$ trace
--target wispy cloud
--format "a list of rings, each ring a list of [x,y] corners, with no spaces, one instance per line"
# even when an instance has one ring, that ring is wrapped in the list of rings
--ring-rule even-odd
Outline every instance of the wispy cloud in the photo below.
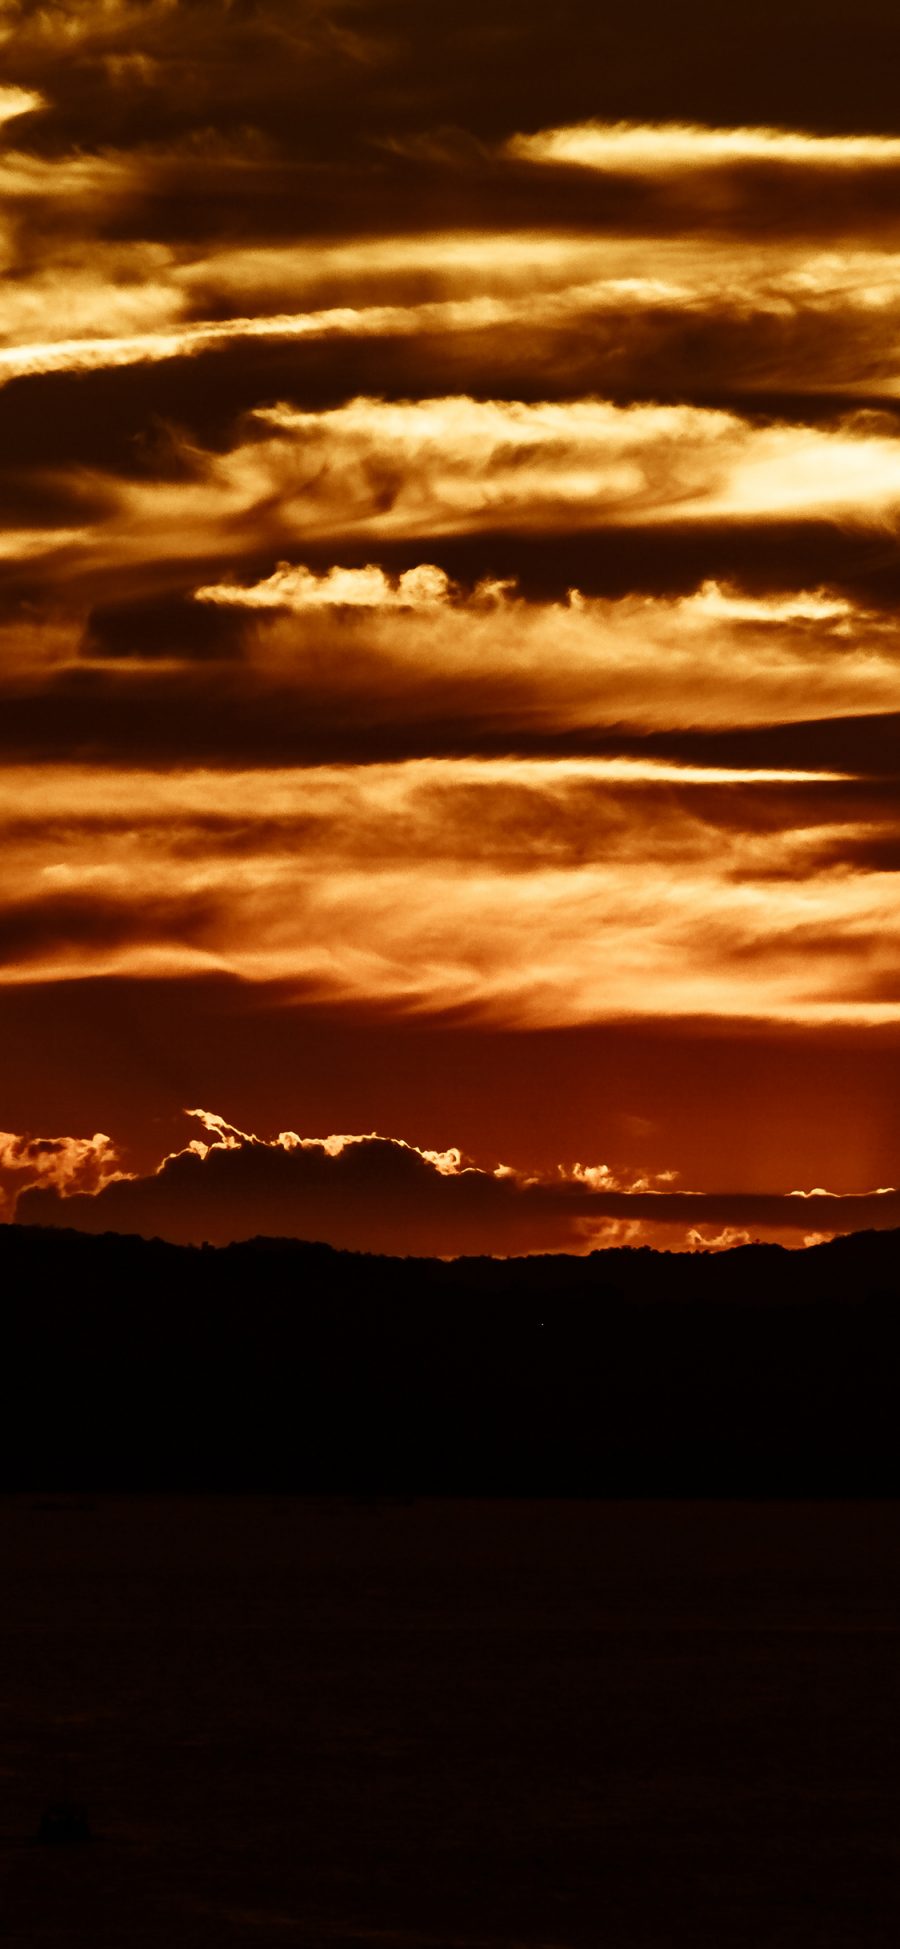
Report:
[[[616,169],[654,172],[727,166],[739,162],[774,162],[818,169],[856,169],[862,166],[897,166],[900,162],[900,138],[865,133],[832,136],[797,130],[762,127],[712,127],[677,122],[652,124],[589,122],[512,137],[509,144],[510,153],[529,162],[570,164],[593,169]]]
[[[225,970],[251,982],[293,983],[327,1000],[404,1012],[462,1009],[472,1017],[520,1027],[689,1014],[802,1023],[896,1021],[899,1005],[892,973],[898,948],[894,872],[878,854],[878,832],[893,833],[893,811],[849,781],[623,762],[526,761],[447,761],[229,776],[226,785],[207,774],[111,776],[101,789],[92,773],[44,774],[39,797],[22,779],[8,778],[14,806],[0,937],[4,980]]]
[[[824,589],[763,598],[710,581],[688,597],[593,600],[572,589],[563,603],[528,603],[512,582],[484,582],[464,592],[436,564],[421,564],[392,577],[376,565],[323,571],[283,563],[259,584],[228,581],[198,588],[196,600],[245,620],[244,652],[254,669],[336,709],[350,692],[376,712],[389,704],[397,717],[412,723],[420,713],[431,719],[443,698],[460,725],[466,717],[474,740],[480,725],[523,729],[623,722],[646,727],[716,725],[804,720],[813,684],[820,717],[893,707],[898,671],[892,625]]]
[[[533,404],[456,396],[414,401],[361,397],[322,412],[285,405],[258,408],[227,452],[204,450],[191,440],[173,440],[167,473],[158,479],[118,478],[80,469],[75,485],[102,511],[65,577],[120,579],[161,562],[228,566],[264,551],[276,557],[310,546],[331,548],[334,559],[352,543],[381,548],[399,542],[504,533],[552,537],[612,529],[685,530],[710,524],[830,521],[858,531],[891,534],[900,508],[900,443],[892,427],[847,419],[823,428],[788,422],[761,425],[734,413],[688,406],[622,405],[591,398]]]

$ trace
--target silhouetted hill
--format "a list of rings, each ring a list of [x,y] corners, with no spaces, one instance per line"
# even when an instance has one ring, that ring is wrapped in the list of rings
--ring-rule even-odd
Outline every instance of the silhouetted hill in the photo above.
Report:
[[[321,1245],[263,1239],[218,1249],[176,1247],[157,1240],[0,1226],[5,1406],[0,1429],[0,1487],[280,1489],[373,1493],[900,1494],[900,1231],[859,1234],[798,1252],[761,1244],[703,1256],[612,1249],[588,1256],[445,1262],[345,1254]]]

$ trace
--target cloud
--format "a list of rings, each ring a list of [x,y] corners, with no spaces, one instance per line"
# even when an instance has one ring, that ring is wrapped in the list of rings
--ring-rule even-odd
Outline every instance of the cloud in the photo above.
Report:
[[[715,1252],[725,1251],[751,1243],[751,1233],[733,1226],[725,1225],[716,1233],[705,1233],[698,1227],[693,1227],[688,1231],[686,1242],[689,1248],[694,1251]],[[804,1239],[805,1245],[813,1240]],[[822,1242],[820,1238],[814,1242]]]
[[[668,601],[634,598],[610,602],[586,597],[573,588],[561,604],[525,602],[513,582],[494,579],[463,591],[435,564],[423,564],[392,577],[377,565],[316,571],[282,562],[270,577],[249,586],[231,580],[197,589],[198,603],[257,620],[245,633],[245,653],[254,667],[301,689],[309,701],[337,712],[350,691],[373,724],[389,709],[394,723],[444,715],[459,722],[467,702],[473,740],[480,726],[571,729],[619,723],[648,728],[803,720],[813,688],[821,717],[892,706],[899,672],[892,626],[825,589],[764,598],[710,580],[690,596]]]
[[[43,106],[43,98],[38,92],[10,86],[0,87],[0,127]]]
[[[58,0],[35,7],[30,0],[3,0],[0,18],[5,34],[19,47],[46,48],[55,53],[60,51],[73,52],[94,41],[106,42],[149,34],[179,12],[180,0],[83,0],[76,13]]]
[[[263,252],[255,286],[255,309],[243,315],[231,305],[252,298],[229,263],[200,255],[184,264],[165,246],[139,242],[95,244],[84,263],[71,242],[44,253],[43,263],[7,294],[4,306],[5,346],[0,349],[0,383],[54,373],[73,374],[246,352],[259,342],[278,344],[355,341],[424,339],[435,368],[505,369],[518,377],[525,340],[540,347],[539,367],[570,381],[579,368],[622,384],[656,368],[649,390],[659,396],[682,382],[698,335],[709,340],[707,366],[697,391],[709,390],[720,368],[733,392],[758,393],[765,386],[897,392],[896,323],[900,293],[897,252],[772,253],[753,274],[730,250],[695,252],[690,260],[647,239],[627,260],[622,249],[594,250],[565,280],[566,240],[547,239],[545,277],[528,279],[511,240],[500,235],[492,258],[496,289],[469,289],[488,282],[482,262],[441,236],[432,240],[432,262],[416,280],[451,285],[460,295],[401,302],[366,302],[366,285],[374,279],[361,241],[361,272],[334,277],[346,292],[343,302],[308,310],[288,309],[292,282],[283,252]],[[308,248],[292,254],[293,286],[312,281],[312,265],[298,274],[297,265],[313,259],[322,296],[331,296],[322,263]],[[262,304],[267,256],[277,309]],[[640,269],[649,249],[661,261],[653,279]],[[216,316],[185,316],[203,300]]]
[[[193,964],[206,968],[214,957],[202,944],[213,921],[209,903],[196,885],[179,885],[182,875],[168,875],[168,890],[155,896],[145,884],[146,904],[144,914],[127,888],[123,862],[114,866],[83,863],[79,869],[64,863],[45,867],[39,892],[24,886],[18,897],[11,884],[18,876],[13,866],[9,891],[0,908],[0,979],[19,979],[42,970],[60,978],[75,977],[88,966],[126,967],[137,962],[156,973],[177,972]]]
[[[411,1013],[459,1009],[476,1019],[527,1026],[697,1014],[791,1022],[888,1022],[898,1020],[896,877],[880,847],[896,830],[896,791],[849,780],[716,770],[634,760],[519,760],[421,760],[406,764],[237,773],[93,773],[88,767],[0,774],[7,824],[6,885],[0,920],[3,981],[219,971],[256,983],[277,982],[330,1002]]]
[[[707,581],[697,593],[692,605],[695,613],[721,620],[777,625],[783,623],[850,623],[853,616],[852,604],[823,590],[813,592],[799,591],[789,596],[762,598],[723,588],[714,581]]]
[[[0,152],[0,186],[4,199],[4,216],[21,251],[32,260],[39,239],[90,238],[93,231],[112,223],[133,197],[139,178],[138,166],[128,154],[76,152],[61,158],[4,147]],[[17,228],[31,224],[35,232],[30,241],[24,234],[17,238]]]
[[[140,189],[127,210],[135,234],[151,235],[161,227],[248,244],[320,231],[330,241],[375,230],[418,233],[432,226],[501,225],[623,228],[641,218],[683,233],[692,205],[672,208],[672,175],[692,180],[697,167],[669,168],[662,181],[639,158],[676,121],[689,151],[731,144],[729,165],[709,159],[699,174],[802,178],[796,213],[768,179],[718,207],[718,215],[758,236],[795,220],[820,229],[834,226],[834,198],[822,195],[822,179],[843,185],[851,220],[884,229],[884,179],[894,176],[889,140],[865,131],[892,127],[891,74],[898,50],[892,26],[870,8],[857,36],[840,35],[802,8],[788,24],[768,7],[730,33],[728,63],[711,56],[708,21],[698,3],[670,24],[656,16],[602,23],[578,0],[564,35],[555,21],[496,0],[487,13],[472,0],[436,1],[424,15],[409,7],[270,0],[240,7],[199,0],[183,6],[82,0],[82,4],[4,7],[5,64],[21,85],[45,97],[28,135],[50,151],[122,148],[141,160]],[[599,112],[599,132],[631,149],[630,176],[573,167],[568,161],[535,159],[532,144],[586,144]],[[204,174],[190,151],[202,134],[225,147],[253,135],[257,167],[231,165]],[[811,122],[849,132],[820,138],[768,123],[797,117],[796,75]],[[717,113],[735,127],[718,130],[705,122]],[[514,131],[540,125],[544,133],[516,139]],[[844,143],[856,159],[853,168],[840,163]],[[692,228],[705,207],[695,190]]]
[[[510,308],[487,297],[419,307],[376,306],[362,309],[346,306],[306,314],[240,318],[191,325],[171,322],[181,307],[178,293],[163,289],[158,293],[144,290],[118,304],[120,326],[142,310],[161,316],[169,328],[122,335],[109,331],[98,337],[54,338],[47,343],[25,342],[0,350],[0,382],[52,372],[72,373],[196,357],[213,352],[228,344],[270,339],[280,341],[402,336],[435,331],[478,330],[507,323]],[[89,319],[101,306],[103,293],[89,287],[84,297],[76,280],[73,298]],[[39,301],[32,299],[34,313]]]
[[[213,371],[227,356],[246,369],[261,356],[283,356],[293,346],[334,349],[347,393],[360,355],[389,361],[391,341],[406,342],[422,387],[439,383],[515,392],[533,369],[557,392],[608,387],[684,399],[716,389],[752,397],[773,388],[886,396],[899,385],[896,355],[900,255],[893,249],[818,250],[774,240],[751,261],[730,239],[574,238],[564,232],[541,235],[436,233],[411,239],[358,238],[355,244],[220,250],[215,243],[45,235],[36,249],[32,219],[6,240],[18,276],[4,294],[0,384],[203,360]]]
[[[893,621],[885,609],[820,586],[766,594],[735,583],[709,581],[681,597],[591,597],[573,588],[559,601],[530,598],[509,577],[462,584],[433,560],[389,570],[376,563],[318,568],[286,561],[257,581],[224,580],[186,588],[177,564],[174,589],[126,576],[135,593],[77,608],[53,587],[52,568],[72,565],[73,530],[62,528],[23,536],[43,548],[44,603],[9,600],[0,624],[0,753],[5,763],[69,760],[107,768],[272,766],[381,762],[426,756],[617,757],[740,772],[892,774],[896,769],[894,710],[898,661]]]
[[[0,1213],[12,1217],[16,1199],[22,1190],[33,1186],[50,1187],[68,1195],[82,1194],[92,1196],[123,1175],[120,1156],[113,1139],[99,1131],[89,1138],[67,1136],[47,1137],[0,1131]]]
[[[877,211],[893,225],[899,184],[900,141],[881,132],[863,104],[855,130],[841,114],[839,132],[741,122],[677,120],[665,113],[654,119],[584,120],[508,136],[500,146],[500,156],[533,177],[536,196],[545,204],[568,188],[577,197],[589,183],[600,197],[630,208],[632,227],[673,227],[679,218],[685,229],[714,228],[744,238],[813,234],[817,229],[877,239]],[[892,127],[889,115],[879,126]],[[788,110],[797,113],[796,97]]]
[[[4,289],[0,319],[4,342],[0,352],[0,381],[35,372],[85,369],[90,363],[115,365],[123,334],[141,332],[142,328],[171,329],[184,307],[184,298],[168,276],[172,254],[163,244],[94,241],[88,250],[68,239],[42,251],[39,265],[19,265],[19,276]]]
[[[716,524],[744,523],[757,540],[768,524],[827,519],[886,543],[894,531],[900,498],[900,445],[893,422],[845,419],[830,427],[754,423],[733,413],[683,406],[623,406],[593,398],[535,404],[457,396],[413,401],[359,398],[324,412],[277,406],[255,410],[235,443],[219,453],[173,436],[165,463],[153,477],[118,478],[101,470],[79,469],[72,488],[97,511],[88,533],[72,543],[57,580],[69,599],[109,599],[130,580],[213,583],[242,563],[325,550],[332,563],[357,546],[368,561],[389,546],[426,540],[431,561],[444,541],[502,533],[537,539],[637,529],[647,540],[698,526],[697,551],[709,563],[709,534]]]
[[[711,127],[674,123],[646,125],[625,122],[610,124],[595,122],[512,137],[508,151],[525,161],[559,163],[587,168],[656,173],[731,165],[735,162],[777,162],[822,169],[857,169],[862,165],[900,165],[900,139],[872,134],[823,136],[794,130],[759,127]]]
[[[710,42],[708,5],[616,16],[577,0],[562,29],[553,11],[457,0],[416,8],[382,0],[0,1],[6,84],[0,94],[0,804],[4,825],[0,979],[6,1020],[46,982],[46,1021],[75,1020],[84,986],[134,995],[225,987],[252,1013],[269,993],[342,1021],[491,1023],[497,1032],[628,1021],[670,1048],[685,1011],[748,1035],[780,1023],[785,1051],[840,1032],[855,1044],[897,1028],[897,510],[900,503],[900,183],[892,97],[900,29],[866,0],[853,33],[764,1],[729,24],[727,57]],[[9,1107],[7,1121],[40,1129],[117,1128],[103,1106],[79,1124],[65,1098],[57,1115]],[[581,1219],[591,1237],[640,1236],[633,1206]],[[355,1116],[353,1096],[316,1127],[406,1129],[403,1117]],[[748,1229],[732,1208],[691,1222],[708,1242]],[[160,1031],[136,1095],[148,1101],[171,1051]],[[435,1161],[400,1150],[378,1168],[434,1175]],[[32,1022],[34,1089],[54,1067]],[[237,1031],[226,1061],[253,1067]],[[613,1193],[585,1175],[571,1195]]]
[[[281,563],[267,580],[250,587],[231,582],[198,588],[194,593],[197,602],[251,608],[284,608],[295,612],[307,609],[346,608],[424,610],[431,615],[446,605],[450,592],[449,578],[441,568],[425,563],[390,579],[377,564],[360,569],[333,567],[321,576],[301,565]]]
[[[850,426],[824,430],[785,425],[755,427],[731,414],[683,406],[619,405],[597,399],[535,405],[454,397],[411,402],[356,399],[327,413],[309,413],[284,406],[257,411],[261,440],[237,449],[215,468],[223,495],[276,490],[286,517],[312,533],[384,535],[451,532],[481,527],[560,528],[655,520],[842,512],[849,521],[889,518],[900,497],[900,441]]]
[[[787,425],[755,426],[733,414],[684,406],[619,405],[596,399],[534,405],[456,397],[411,402],[358,398],[326,412],[308,412],[284,405],[255,412],[246,437],[226,455],[191,455],[193,480],[119,489],[120,513],[97,530],[90,552],[101,560],[114,549],[119,562],[145,560],[151,548],[173,559],[225,551],[240,518],[248,549],[293,538],[386,540],[502,529],[535,533],[711,520],[838,515],[852,526],[873,523],[890,531],[900,499],[900,440],[852,423],[823,429]]]
[[[322,568],[284,561],[258,581],[223,580],[157,593],[150,589],[93,603],[80,627],[60,604],[0,621],[0,748],[8,757],[75,752],[96,763],[218,763],[363,761],[434,753],[618,753],[716,765],[718,737],[726,766],[788,771],[892,768],[890,713],[896,697],[898,662],[893,622],[882,610],[823,586],[768,593],[712,578],[681,597],[593,597],[571,587],[559,602],[531,599],[508,577],[460,584],[438,562],[415,561],[392,572],[375,561]],[[41,549],[48,588],[55,560],[69,575],[81,530],[62,528],[10,537],[20,556]],[[773,726],[769,756],[740,743],[741,727]],[[810,698],[814,698],[819,726],[809,725]]]
[[[54,1186],[28,1189],[18,1197],[18,1222],[69,1226],[90,1231],[136,1231],[184,1242],[222,1243],[258,1235],[313,1238],[351,1249],[452,1256],[464,1252],[508,1253],[563,1249],[588,1250],[613,1227],[631,1229],[635,1243],[662,1228],[674,1229],[682,1248],[721,1247],[739,1240],[744,1229],[806,1233],[819,1215],[831,1234],[867,1225],[888,1229],[900,1219],[900,1194],[893,1190],[842,1197],[817,1191],[805,1195],[698,1193],[648,1186],[635,1175],[624,1185],[603,1167],[579,1167],[544,1177],[525,1176],[502,1166],[487,1171],[464,1159],[458,1150],[430,1151],[375,1134],[306,1139],[289,1130],[265,1141],[204,1110],[193,1111],[205,1134],[165,1158],[152,1176],[114,1179],[92,1194]],[[721,1228],[711,1239],[701,1230],[704,1224]]]

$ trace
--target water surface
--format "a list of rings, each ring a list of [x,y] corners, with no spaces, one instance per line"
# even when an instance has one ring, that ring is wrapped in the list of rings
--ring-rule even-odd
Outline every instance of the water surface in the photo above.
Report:
[[[900,1913],[900,1505],[419,1502],[401,1505],[271,1499],[15,1499],[0,1503],[0,1713],[0,1941],[27,1949],[182,1949],[247,1943],[547,1949],[795,1948],[895,1944]],[[44,1805],[62,1793],[85,1802],[97,1839],[87,1848],[55,1851],[30,1844]]]

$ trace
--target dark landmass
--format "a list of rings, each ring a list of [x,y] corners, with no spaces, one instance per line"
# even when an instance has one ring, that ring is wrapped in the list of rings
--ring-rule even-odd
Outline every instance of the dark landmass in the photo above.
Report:
[[[224,1248],[185,1248],[138,1238],[2,1226],[4,1405],[0,1429],[0,1490],[183,1490],[333,1492],[369,1495],[859,1496],[900,1494],[900,1231],[857,1234],[795,1253],[761,1244],[705,1256],[609,1249],[586,1257],[435,1261],[344,1254],[323,1245],[261,1239]]]

